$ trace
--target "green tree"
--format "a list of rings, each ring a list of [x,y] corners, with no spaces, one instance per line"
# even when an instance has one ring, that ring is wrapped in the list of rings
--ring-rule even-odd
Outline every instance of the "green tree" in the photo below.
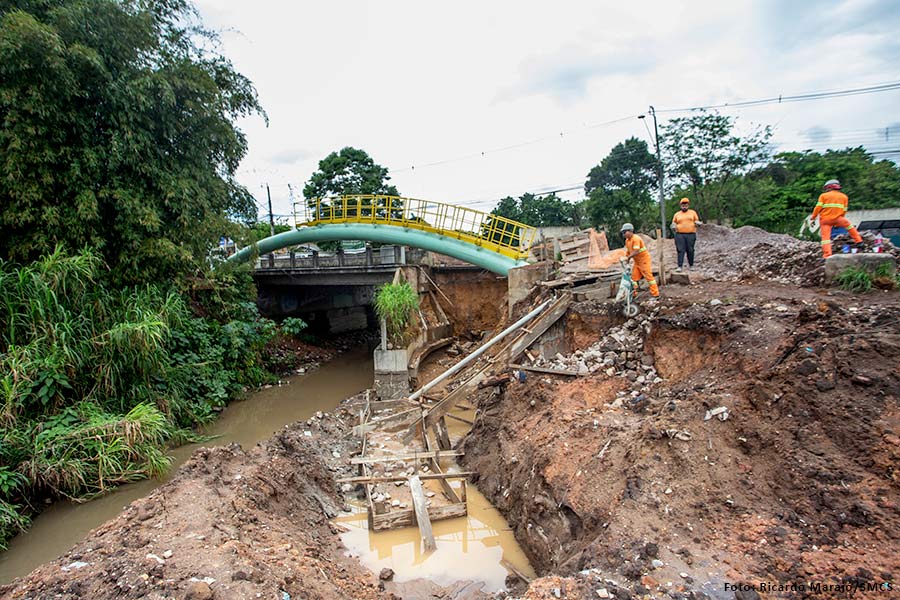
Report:
[[[739,197],[734,193],[740,185],[742,176],[753,169],[766,163],[771,155],[769,141],[772,135],[770,126],[758,127],[742,137],[735,133],[735,118],[715,113],[702,112],[694,116],[671,119],[663,128],[660,139],[664,155],[664,162],[668,179],[682,190],[689,190],[693,206],[707,220],[715,219],[720,223],[745,209],[744,203],[735,206],[734,200]]]
[[[616,145],[599,165],[592,168],[588,174],[585,184],[585,191],[588,196],[584,206],[591,224],[602,227],[615,234],[622,222],[630,222],[638,229],[645,229],[655,222],[655,212],[658,205],[653,199],[653,191],[657,183],[657,159],[649,152],[646,142],[633,137]]]
[[[738,190],[750,203],[744,202],[745,210],[735,215],[735,225],[755,225],[769,230],[795,233],[802,219],[811,212],[826,180],[836,178],[840,180],[844,191],[850,195],[850,209],[871,209],[900,206],[900,170],[895,163],[887,160],[877,161],[862,147],[839,150],[828,150],[823,154],[814,151],[778,153],[769,164],[748,174],[742,180]]]
[[[491,214],[505,217],[511,220],[522,222],[521,210],[518,201],[511,196],[504,197],[491,212]]]
[[[318,169],[303,188],[303,196],[308,199],[332,195],[370,194],[399,195],[397,188],[389,183],[388,169],[377,164],[365,151],[350,147],[346,147],[338,152],[333,152],[319,162]]]
[[[490,213],[536,227],[575,225],[579,214],[574,204],[560,198],[553,193],[542,195],[526,193],[517,200],[511,197],[505,197]]]
[[[257,214],[252,196],[233,176],[247,149],[245,137],[234,124],[236,118],[262,113],[251,81],[236,72],[228,60],[208,50],[212,36],[200,27],[189,0],[23,0],[0,4],[0,225],[0,255],[17,260],[32,260],[62,243],[70,248],[96,247],[119,281],[129,283],[169,279],[201,263],[222,234],[238,232],[234,219],[252,222]]]

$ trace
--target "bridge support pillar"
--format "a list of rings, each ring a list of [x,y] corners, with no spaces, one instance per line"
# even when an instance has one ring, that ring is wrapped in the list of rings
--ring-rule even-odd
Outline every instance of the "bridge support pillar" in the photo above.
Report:
[[[553,264],[549,261],[535,263],[510,269],[507,274],[508,290],[508,313],[510,317],[514,316],[516,304],[528,297],[534,284],[548,278]]]

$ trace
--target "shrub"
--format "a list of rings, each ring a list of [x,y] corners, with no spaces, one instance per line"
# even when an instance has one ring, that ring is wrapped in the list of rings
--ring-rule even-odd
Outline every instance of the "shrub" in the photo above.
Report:
[[[279,328],[282,333],[289,336],[297,338],[308,326],[306,322],[299,318],[291,317],[287,317],[279,324]]]
[[[375,296],[375,310],[379,317],[385,321],[390,342],[398,346],[402,344],[404,332],[412,314],[419,309],[418,296],[407,281],[398,283],[386,284],[377,290]]]

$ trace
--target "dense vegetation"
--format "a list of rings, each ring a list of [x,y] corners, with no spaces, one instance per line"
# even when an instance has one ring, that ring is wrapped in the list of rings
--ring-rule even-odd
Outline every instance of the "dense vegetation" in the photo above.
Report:
[[[230,398],[267,378],[261,350],[275,332],[275,324],[257,315],[249,272],[222,266],[210,270],[210,251],[223,235],[247,241],[256,213],[251,195],[235,181],[234,172],[246,151],[245,137],[233,123],[238,117],[261,112],[252,84],[210,49],[216,40],[201,27],[188,0],[0,0],[0,259],[0,545],[21,528],[44,499],[91,497],[123,482],[158,474],[168,467],[165,445],[191,438],[193,426],[209,421]]]
[[[703,220],[740,225],[753,225],[772,231],[796,234],[804,217],[810,214],[826,180],[837,177],[850,197],[851,209],[867,209],[900,206],[900,169],[893,161],[877,160],[862,147],[841,150],[772,153],[771,132],[768,127],[755,128],[743,135],[737,134],[735,118],[717,114],[701,113],[690,117],[673,119],[662,127],[661,138],[666,179],[667,220],[677,208],[678,199],[687,196]],[[643,141],[632,138],[616,146],[603,161],[589,172],[586,183],[585,211],[593,225],[615,232],[623,221],[631,221],[639,229],[649,232],[660,226],[658,204],[653,199],[658,190],[657,162]]]

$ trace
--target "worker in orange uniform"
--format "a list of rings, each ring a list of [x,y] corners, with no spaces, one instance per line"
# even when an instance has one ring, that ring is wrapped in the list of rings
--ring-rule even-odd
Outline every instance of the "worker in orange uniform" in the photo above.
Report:
[[[677,253],[677,273],[682,271],[685,255],[687,255],[688,265],[689,272],[694,263],[694,248],[696,240],[696,226],[702,224],[696,211],[689,208],[690,202],[686,196],[680,200],[680,211],[675,213],[672,220],[671,228],[674,232],[675,242]]]
[[[820,195],[810,219],[815,220],[818,216],[820,223],[820,231],[823,254],[825,258],[831,257],[832,253],[831,231],[833,226],[838,226],[847,229],[854,242],[861,243],[862,238],[856,229],[845,216],[848,206],[848,196],[840,191],[841,187],[839,180],[833,179],[827,181],[824,186],[825,192]]]
[[[631,277],[635,285],[635,295],[637,291],[637,282],[643,278],[647,280],[649,284],[650,293],[654,298],[659,297],[659,290],[652,273],[652,264],[651,257],[644,241],[634,233],[634,226],[630,223],[626,223],[622,225],[621,232],[625,238],[626,259],[634,261]]]

